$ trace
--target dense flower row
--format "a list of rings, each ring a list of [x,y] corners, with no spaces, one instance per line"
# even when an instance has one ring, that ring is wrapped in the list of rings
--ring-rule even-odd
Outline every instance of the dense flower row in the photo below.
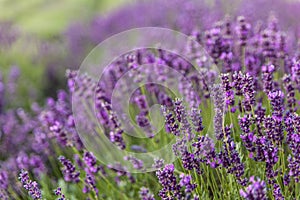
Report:
[[[0,114],[1,138],[0,199],[24,199],[28,195],[34,199],[50,198],[69,199],[75,198],[80,199],[132,199],[139,198],[144,200],[163,199],[206,199],[221,198],[257,200],[264,199],[300,199],[300,123],[299,110],[300,74],[299,53],[297,47],[293,46],[286,35],[292,33],[280,31],[277,18],[272,14],[267,23],[261,24],[254,20],[241,16],[234,20],[227,17],[213,25],[205,31],[198,30],[194,22],[185,27],[188,16],[184,15],[178,25],[180,30],[190,32],[190,37],[200,43],[208,52],[221,74],[209,68],[211,63],[206,62],[193,40],[187,42],[186,51],[194,63],[189,63],[178,55],[162,50],[139,49],[122,56],[111,64],[101,80],[97,84],[87,75],[78,75],[77,71],[67,71],[68,91],[59,90],[56,98],[48,98],[43,107],[33,103],[30,111],[9,109],[5,101],[12,97],[15,91],[14,81],[20,76],[16,67],[12,69],[6,82],[0,77]],[[155,150],[155,146],[162,145],[171,138],[175,139],[172,150],[179,159],[172,164],[158,158],[153,159],[153,165],[156,169],[155,173],[145,173],[144,161],[132,156],[125,156],[121,162],[128,162],[135,170],[139,170],[142,174],[132,174],[119,162],[104,166],[96,159],[96,155],[86,150],[77,132],[71,102],[79,104],[94,96],[97,119],[80,119],[89,121],[98,120],[104,131],[100,133],[104,135],[121,150],[131,150],[144,153]],[[151,82],[154,74],[163,81],[174,78],[168,70],[143,71],[140,65],[149,64],[156,67],[158,63],[164,63],[184,75],[177,86],[183,98],[174,98],[167,89],[154,84],[148,84],[133,93],[130,106],[135,114],[134,124],[145,132],[151,142],[137,144],[135,140],[124,136],[126,132],[116,111],[120,105],[112,105],[111,96],[119,78],[129,71],[138,84],[143,78]],[[149,108],[156,103],[162,105],[162,115],[165,120],[165,126],[159,135],[154,135]],[[129,91],[125,84],[121,88],[123,93]],[[21,182],[15,182],[18,176]],[[30,176],[34,177],[35,181],[31,180]]]

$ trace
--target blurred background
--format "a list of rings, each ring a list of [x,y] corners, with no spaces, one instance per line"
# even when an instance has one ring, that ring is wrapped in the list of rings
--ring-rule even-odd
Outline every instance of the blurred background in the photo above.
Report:
[[[0,0],[0,72],[3,77],[8,77],[12,68],[16,67],[21,71],[17,82],[21,82],[17,93],[23,97],[21,101],[13,102],[12,103],[19,106],[27,106],[33,100],[41,101],[44,96],[52,96],[56,94],[56,89],[65,87],[63,79],[65,68],[75,68],[79,66],[73,66],[65,60],[69,54],[67,33],[71,26],[82,25],[87,24],[96,17],[104,17],[110,12],[125,4],[125,0],[116,0],[112,1],[108,0],[92,0],[88,1],[84,0],[25,0]],[[84,30],[77,29],[73,34],[79,36]]]
[[[19,73],[17,80],[21,84],[16,84],[16,92],[21,98],[16,98],[10,102],[11,106],[28,106],[34,101],[42,103],[46,97],[56,95],[57,89],[65,88],[66,82],[64,77],[66,69],[77,69],[87,53],[101,41],[114,34],[131,28],[147,26],[155,26],[171,28],[188,34],[192,32],[195,27],[200,29],[212,26],[213,21],[221,20],[224,16],[229,15],[235,17],[240,14],[260,19],[268,18],[270,11],[274,11],[279,19],[284,18],[286,28],[298,29],[298,17],[293,15],[299,12],[299,3],[288,2],[281,0],[255,0],[242,2],[242,0],[214,0],[192,1],[175,0],[171,1],[161,0],[135,1],[121,0],[27,0],[0,0],[0,65],[1,79],[8,79]]]
[[[87,1],[83,0],[31,0],[26,1],[18,0],[1,0],[0,3],[1,10],[0,11],[0,17],[1,21],[11,21],[23,31],[32,34],[36,34],[40,37],[46,38],[50,38],[61,33],[61,32],[65,30],[69,23],[76,21],[85,21],[90,19],[94,16],[100,14],[104,14],[117,7],[125,3],[126,0],[116,0],[112,1],[108,0],[100,0],[102,1],[94,0]]]

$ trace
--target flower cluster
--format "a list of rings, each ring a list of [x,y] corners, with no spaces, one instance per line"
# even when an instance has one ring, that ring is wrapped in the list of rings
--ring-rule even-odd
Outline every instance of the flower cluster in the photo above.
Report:
[[[68,199],[140,199],[144,200],[165,199],[236,199],[240,196],[245,199],[295,199],[299,199],[300,165],[300,119],[299,115],[300,81],[300,73],[298,35],[298,27],[290,26],[294,20],[290,20],[290,13],[296,19],[300,4],[290,3],[290,7],[277,0],[271,2],[254,0],[234,11],[232,16],[223,16],[221,2],[211,7],[181,0],[177,0],[170,2],[164,1],[157,6],[144,2],[118,12],[108,19],[97,18],[87,26],[88,34],[84,30],[67,32],[69,40],[85,39],[94,45],[110,34],[128,28],[146,24],[174,28],[189,35],[186,46],[180,46],[172,52],[159,48],[132,50],[111,62],[99,81],[95,82],[90,74],[82,74],[75,70],[66,70],[67,90],[58,90],[56,97],[46,98],[44,103],[30,102],[26,108],[15,108],[13,104],[18,104],[14,97],[18,92],[20,70],[15,66],[7,73],[7,77],[0,75],[0,199],[27,199],[28,194],[33,199],[51,198]],[[92,135],[95,142],[101,137],[108,140],[120,150],[133,151],[147,156],[133,156],[129,154],[106,166],[97,161],[98,154],[91,152],[88,142],[80,139],[76,124],[78,120],[84,122],[83,133]],[[173,144],[170,152],[179,158],[172,164],[151,154],[167,144]],[[141,88],[135,88],[129,100],[128,113],[121,113],[124,95],[131,91],[132,83],[141,84]],[[84,46],[75,41],[71,46],[76,58],[80,58]],[[143,132],[148,138],[137,138],[125,134],[130,132],[131,123],[131,128],[138,133]],[[156,104],[162,107],[162,115],[150,111],[151,106]],[[280,8],[267,19],[266,8]],[[156,173],[145,173],[149,159]],[[215,15],[208,17],[208,13],[214,6],[218,8]],[[117,84],[125,75],[129,75],[128,83]],[[81,108],[77,119],[71,109],[75,108]],[[173,74],[171,69],[164,69],[165,65],[179,73],[182,77]],[[91,131],[98,123],[101,127],[101,131]],[[160,127],[155,127],[155,121],[166,122]],[[19,177],[21,184],[15,181],[17,174],[21,170]],[[144,70],[143,65],[151,65],[151,70]],[[0,27],[0,44],[4,34]],[[184,52],[191,63],[181,56]],[[173,91],[163,86],[172,85]],[[154,129],[163,128],[155,135]],[[288,31],[279,31],[289,25]],[[29,174],[41,183],[31,180]],[[146,80],[149,84],[142,84],[142,80]],[[255,9],[250,7],[259,2]],[[157,79],[162,85],[154,84]],[[255,16],[248,11],[255,10]],[[79,60],[68,59],[73,63]],[[58,164],[53,158],[58,157]],[[90,115],[93,110],[96,116]],[[259,15],[263,20],[258,21]]]
[[[64,193],[63,195],[62,190],[59,186],[56,190],[54,190],[55,195],[59,197],[59,199],[57,200],[65,200],[66,199]]]
[[[41,191],[39,187],[37,182],[36,181],[32,181],[29,176],[28,172],[24,170],[22,170],[19,175],[19,178],[21,182],[22,183],[24,188],[27,190],[29,195],[35,200],[42,199]]]
[[[70,160],[67,159],[63,156],[61,156],[58,158],[60,162],[63,166],[62,172],[63,172],[64,177],[65,181],[70,182],[79,182],[80,178],[80,173],[78,170],[77,172],[75,167]]]
[[[196,185],[197,184],[192,183],[192,179],[190,175],[181,174],[180,177],[180,182],[174,173],[174,165],[172,164],[167,164],[163,169],[159,170],[155,173],[158,178],[159,182],[163,187],[159,192],[159,196],[163,199],[187,199],[191,198],[191,194],[194,189],[195,191]],[[184,193],[182,190],[184,187]]]
[[[245,190],[241,190],[240,193],[243,198],[247,200],[266,200],[268,199],[266,194],[267,192],[266,186],[265,182],[260,180],[260,179],[255,180],[255,177],[252,177],[249,179],[251,183]]]
[[[141,187],[139,192],[140,198],[142,200],[155,200],[154,195],[150,192],[148,188],[144,187]]]

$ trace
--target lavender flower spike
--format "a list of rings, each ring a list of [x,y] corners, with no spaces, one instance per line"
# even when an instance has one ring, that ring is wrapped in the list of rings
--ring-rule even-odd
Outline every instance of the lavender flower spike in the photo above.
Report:
[[[252,176],[250,179],[251,184],[244,190],[241,189],[240,192],[240,194],[244,199],[249,200],[267,200],[267,198],[266,191],[267,191],[265,182],[260,180],[260,179],[255,180],[254,176],[253,178]]]
[[[64,193],[63,195],[62,190],[59,186],[55,191],[54,189],[54,194],[57,196],[59,196],[59,199],[57,200],[65,200],[66,199]]]
[[[144,187],[142,187],[139,192],[140,199],[143,200],[155,200],[154,195],[150,192],[148,188]]]
[[[23,170],[22,169],[19,175],[19,179],[23,185],[23,187],[27,190],[29,195],[35,200],[37,200],[42,199],[41,190],[40,190],[38,185],[36,181],[34,181],[30,180],[29,176],[27,171]]]
[[[75,182],[75,183],[79,182],[80,179],[79,178],[80,172],[75,170],[77,169],[75,167],[71,162],[71,161],[67,159],[63,156],[61,156],[58,158],[61,163],[63,166],[62,172],[63,172],[64,177],[65,181],[70,182]]]

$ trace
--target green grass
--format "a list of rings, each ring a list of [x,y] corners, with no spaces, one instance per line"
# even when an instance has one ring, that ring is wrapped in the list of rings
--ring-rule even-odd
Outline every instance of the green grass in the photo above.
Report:
[[[124,0],[116,0],[112,1],[108,0],[100,0],[102,1],[94,0],[87,1],[85,0],[55,0],[51,1],[47,0],[0,0],[0,21],[11,21],[23,31],[30,34],[36,34],[43,37],[47,37],[51,36],[56,35],[64,31],[69,24],[75,21],[84,21],[95,15],[103,15],[110,11],[118,6],[128,1]]]

